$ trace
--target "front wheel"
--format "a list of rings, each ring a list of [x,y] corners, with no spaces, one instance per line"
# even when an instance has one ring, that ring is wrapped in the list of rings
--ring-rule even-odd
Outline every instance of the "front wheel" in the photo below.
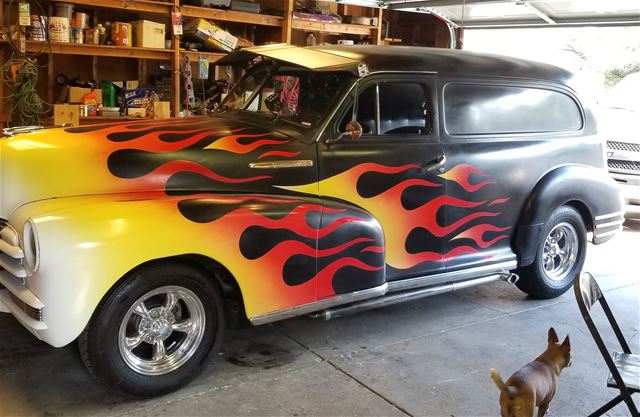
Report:
[[[220,292],[215,281],[197,269],[186,265],[162,263],[150,266],[134,273],[115,288],[99,306],[90,323],[78,340],[82,358],[93,377],[99,382],[119,393],[134,397],[148,397],[169,393],[185,385],[197,375],[210,352],[220,347],[224,325],[224,311]]]
[[[567,206],[562,206],[554,211],[543,227],[535,258],[532,264],[519,270],[521,278],[516,285],[523,291],[535,298],[554,298],[566,292],[572,284],[573,278],[577,272],[581,270],[586,256],[586,229],[581,216],[574,208]]]

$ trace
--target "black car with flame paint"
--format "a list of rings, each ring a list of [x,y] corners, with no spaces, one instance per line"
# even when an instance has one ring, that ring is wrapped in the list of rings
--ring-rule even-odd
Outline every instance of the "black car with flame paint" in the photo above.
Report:
[[[363,46],[302,48],[282,45],[247,49],[229,54],[219,65],[251,64],[211,117],[132,122],[27,132],[1,140],[3,187],[0,191],[1,236],[0,310],[11,312],[32,334],[56,347],[78,340],[84,361],[95,378],[118,392],[135,396],[151,396],[173,391],[191,380],[211,351],[218,348],[226,325],[242,317],[257,325],[304,314],[328,318],[499,280],[509,281],[533,297],[550,298],[565,293],[584,263],[588,238],[598,245],[619,233],[623,219],[620,195],[605,169],[603,147],[590,109],[580,98],[570,73],[555,67],[511,58],[437,49]],[[47,169],[48,175],[34,175],[36,167]]]

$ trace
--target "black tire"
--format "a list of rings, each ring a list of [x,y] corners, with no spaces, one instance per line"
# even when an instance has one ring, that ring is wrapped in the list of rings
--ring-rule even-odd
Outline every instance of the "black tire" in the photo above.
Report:
[[[555,298],[567,291],[571,286],[575,274],[581,270],[585,260],[587,243],[586,228],[581,216],[574,208],[567,206],[561,206],[554,211],[544,225],[536,251],[536,257],[531,265],[521,268],[517,271],[520,276],[517,287],[532,297],[542,299]],[[559,254],[552,255],[559,250],[564,252],[563,247],[572,239],[576,239],[573,245],[574,255],[563,256]],[[552,248],[554,239],[560,235],[565,236],[557,242],[556,249]],[[554,237],[550,236],[553,231]]]
[[[95,380],[118,394],[136,398],[143,398],[167,394],[184,386],[198,375],[210,353],[219,349],[222,341],[225,324],[223,299],[215,278],[208,276],[198,269],[190,266],[176,263],[159,263],[151,265],[133,273],[110,292],[97,308],[89,324],[77,341],[81,356],[88,370]],[[131,311],[137,305],[138,311]]]

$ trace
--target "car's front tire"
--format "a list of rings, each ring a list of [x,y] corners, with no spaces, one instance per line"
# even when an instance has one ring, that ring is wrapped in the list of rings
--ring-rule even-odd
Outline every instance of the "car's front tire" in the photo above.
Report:
[[[520,279],[516,285],[523,291],[532,297],[544,299],[558,297],[571,287],[573,278],[577,272],[581,270],[585,260],[587,243],[586,230],[582,217],[575,209],[569,206],[561,206],[552,213],[543,228],[536,252],[536,256],[532,264],[519,270]]]
[[[220,347],[224,328],[224,311],[221,293],[214,278],[191,266],[173,263],[158,263],[144,268],[132,274],[115,288],[98,307],[89,324],[78,340],[81,356],[92,376],[99,382],[120,394],[135,397],[148,397],[166,394],[184,386],[198,374],[210,352]]]

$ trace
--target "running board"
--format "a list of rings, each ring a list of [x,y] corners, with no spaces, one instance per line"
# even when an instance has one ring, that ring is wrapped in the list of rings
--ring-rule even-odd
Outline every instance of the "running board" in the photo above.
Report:
[[[312,318],[316,319],[327,320],[372,309],[383,307],[411,301],[427,297],[438,295],[497,281],[505,281],[511,284],[515,284],[519,279],[518,275],[507,271],[500,272],[488,275],[463,281],[449,283],[391,293],[383,296],[364,300],[347,305],[331,308],[316,312],[309,315]]]

